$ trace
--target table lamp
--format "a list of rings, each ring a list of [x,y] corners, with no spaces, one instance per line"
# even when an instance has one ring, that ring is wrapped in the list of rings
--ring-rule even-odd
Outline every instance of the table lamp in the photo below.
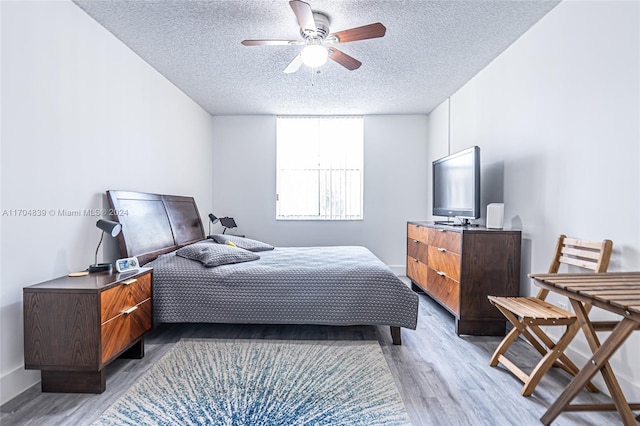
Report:
[[[226,230],[230,228],[236,228],[237,226],[236,222],[235,221],[232,217],[222,217],[224,218],[220,218],[220,222],[223,227],[224,227],[223,232],[224,235],[226,231]]]
[[[90,273],[107,271],[111,272],[112,268],[112,263],[97,263],[98,254],[100,246],[103,240],[104,234],[106,232],[113,237],[116,237],[120,232],[122,228],[121,224],[116,222],[101,219],[97,221],[96,226],[97,227],[102,230],[101,235],[95,254],[94,264],[90,265],[88,269]]]
[[[211,212],[208,216],[210,220],[209,225],[209,233],[207,234],[211,235],[211,224],[215,224],[219,222],[219,219],[212,213]]]

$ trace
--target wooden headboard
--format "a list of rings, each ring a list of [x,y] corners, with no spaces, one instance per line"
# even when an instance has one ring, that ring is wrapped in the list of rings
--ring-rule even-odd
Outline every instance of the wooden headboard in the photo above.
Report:
[[[154,194],[128,191],[108,190],[107,195],[109,205],[113,214],[112,218],[122,225],[122,230],[118,237],[120,253],[121,257],[129,257],[136,256],[142,265],[164,254],[205,238],[204,230],[200,215],[193,197]]]

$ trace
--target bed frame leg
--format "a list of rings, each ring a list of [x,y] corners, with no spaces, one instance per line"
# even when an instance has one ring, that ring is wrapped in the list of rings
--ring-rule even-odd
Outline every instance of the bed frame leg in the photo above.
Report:
[[[392,339],[394,345],[400,345],[402,344],[401,339],[401,328],[396,326],[390,326],[391,335]]]

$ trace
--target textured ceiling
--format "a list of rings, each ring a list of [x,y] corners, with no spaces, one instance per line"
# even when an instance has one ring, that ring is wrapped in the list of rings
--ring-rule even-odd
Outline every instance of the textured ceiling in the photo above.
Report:
[[[331,20],[330,31],[334,32],[380,21],[388,28],[385,37],[341,44],[336,47],[364,63],[358,70],[349,71],[331,60],[316,73],[303,66],[295,73],[285,75],[282,71],[303,46],[241,46],[243,39],[300,39],[299,26],[287,0],[264,1],[213,0],[207,1],[73,0],[85,11],[212,115],[279,114],[403,114],[428,113],[458,89],[504,50],[556,5],[558,1],[503,0],[499,1],[475,0],[402,1],[380,0],[308,0],[313,9],[327,14]]]

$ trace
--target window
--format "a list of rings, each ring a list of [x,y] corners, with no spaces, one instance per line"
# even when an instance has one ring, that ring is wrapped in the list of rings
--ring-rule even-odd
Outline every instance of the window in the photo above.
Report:
[[[363,117],[277,117],[277,207],[276,218],[288,220],[361,220],[363,216]]]

